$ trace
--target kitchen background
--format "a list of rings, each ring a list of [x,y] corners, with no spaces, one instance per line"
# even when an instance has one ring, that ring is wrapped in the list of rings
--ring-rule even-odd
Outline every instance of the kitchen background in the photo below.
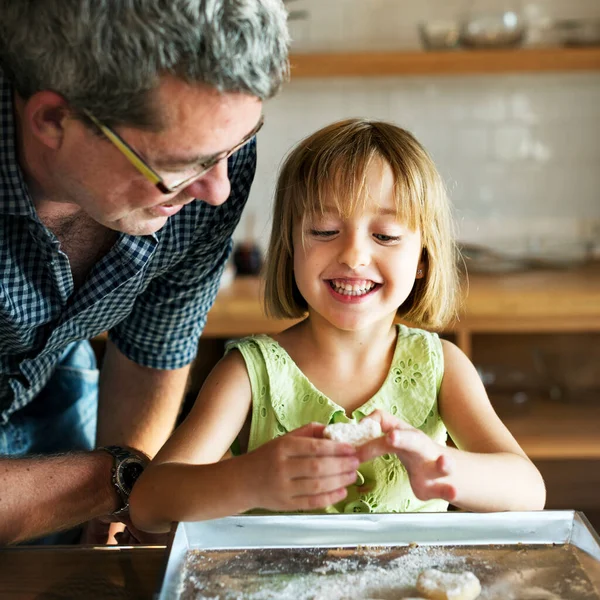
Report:
[[[298,140],[329,122],[352,116],[391,120],[413,132],[431,153],[445,179],[454,205],[461,242],[481,243],[512,254],[542,255],[553,259],[578,260],[586,253],[600,253],[600,72],[428,76],[295,78],[291,79],[279,96],[265,104],[266,123],[258,138],[259,152],[257,173],[247,209],[235,236],[238,242],[252,235],[264,250],[270,230],[270,210],[276,173],[283,156]],[[523,44],[532,46],[552,42],[551,24],[555,19],[600,17],[600,0],[542,0],[535,2],[473,0],[294,0],[286,6],[301,18],[290,20],[293,53],[384,50],[422,50],[419,23],[444,21],[477,11],[492,13],[516,8],[530,27]]]
[[[582,510],[600,531],[600,206],[600,0],[340,0],[286,0],[291,13],[292,63],[298,69],[279,96],[265,104],[266,125],[258,137],[258,167],[249,202],[235,237],[239,257],[247,267],[252,262],[246,241],[253,240],[264,251],[268,241],[274,182],[283,157],[297,141],[329,122],[352,116],[391,120],[413,132],[430,151],[445,179],[454,206],[460,240],[468,252],[469,290],[460,320],[442,333],[460,346],[474,361],[496,410],[544,475],[548,493],[547,508]],[[275,333],[291,323],[266,319],[261,309],[258,278],[228,276],[209,315],[191,380],[189,404],[212,365],[222,356],[225,339],[259,332]],[[453,22],[512,10],[527,27],[519,45],[543,49],[526,53],[518,49],[486,54],[479,50],[461,48],[427,54],[418,27],[427,22],[437,34]],[[383,62],[403,75],[343,77],[338,72],[346,68],[367,75],[372,67],[368,52],[391,52]],[[589,48],[563,49],[566,35],[574,35],[573,19],[584,26]],[[328,59],[310,57],[346,52],[365,54],[339,62],[329,75]],[[451,26],[442,39],[453,44],[455,31]],[[417,62],[418,75],[406,75]]]

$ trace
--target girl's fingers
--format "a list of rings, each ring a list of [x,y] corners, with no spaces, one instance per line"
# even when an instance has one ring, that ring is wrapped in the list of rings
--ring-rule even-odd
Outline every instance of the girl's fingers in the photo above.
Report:
[[[387,436],[383,436],[372,440],[356,448],[356,455],[360,463],[366,462],[384,454],[393,453],[395,452],[395,448],[389,443]]]
[[[410,464],[418,465],[424,463],[435,463],[436,469],[438,468],[437,461],[443,454],[443,447],[438,444],[421,431],[416,429],[408,431],[393,430],[387,437],[392,448],[391,452],[395,453],[398,457],[408,468]],[[439,466],[444,470],[450,467],[450,462],[444,459]]]
[[[323,457],[313,458],[295,457],[290,460],[290,473],[292,479],[297,479],[310,478],[317,479],[323,477],[329,477],[352,472],[356,475],[356,471],[360,464],[358,460],[355,456],[343,456],[339,457]]]
[[[431,499],[433,498],[437,498],[445,500],[451,503],[456,497],[456,489],[453,485],[443,482],[435,482],[427,486],[427,497]]]
[[[415,429],[408,431],[402,431],[395,429],[389,433],[387,437],[391,445],[397,450],[422,455],[429,445],[431,447],[431,439],[420,431]]]
[[[319,478],[317,479],[308,477],[304,478],[294,479],[290,485],[290,495],[294,502],[298,497],[313,496],[320,496],[332,493],[341,488],[344,488],[356,482],[356,470],[350,472],[337,474],[333,476]]]
[[[294,438],[290,442],[295,453],[299,456],[333,456],[354,455],[356,452],[354,447],[349,444],[337,442],[323,438],[323,431],[326,427],[319,423],[309,423],[309,424],[288,433],[282,438]]]
[[[352,456],[356,455],[356,449],[349,444],[337,442],[331,440],[314,438],[288,434],[289,436],[285,442],[288,447],[288,453],[290,457],[345,456]],[[282,440],[285,438],[277,438]]]
[[[301,437],[307,437],[322,438],[322,434],[324,429],[325,429],[325,425],[316,422],[312,422],[304,426],[294,430],[286,434],[290,436]]]
[[[376,420],[380,425],[383,433],[387,433],[394,429],[399,429],[404,430],[413,428],[409,424],[386,412],[379,409],[377,409],[365,417],[366,418]]]
[[[341,487],[328,493],[321,494],[298,496],[293,499],[293,510],[302,510],[304,511],[322,509],[326,507],[337,503],[343,500],[347,495],[347,491],[345,487]]]
[[[457,493],[456,487],[449,484],[447,484],[447,485],[444,492],[443,499],[444,499],[449,502],[453,502],[456,499]]]
[[[392,430],[385,435],[364,444],[356,449],[357,455],[361,463],[382,455],[390,453],[397,454],[401,461],[410,455],[411,460],[416,455],[425,457],[425,447],[423,438],[429,439],[420,431],[410,427],[410,429],[401,430],[397,429]],[[426,456],[431,460],[433,456]]]
[[[446,476],[450,474],[452,470],[452,462],[450,458],[445,454],[441,454],[437,459],[435,465],[439,476]]]

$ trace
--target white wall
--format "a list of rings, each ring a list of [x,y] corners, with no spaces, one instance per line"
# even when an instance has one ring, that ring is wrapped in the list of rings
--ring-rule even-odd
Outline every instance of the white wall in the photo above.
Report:
[[[323,125],[345,117],[357,116],[390,120],[412,131],[432,154],[447,183],[455,207],[461,240],[490,244],[501,250],[559,252],[575,244],[590,242],[600,246],[600,71],[587,73],[468,76],[326,79],[300,79],[289,83],[278,97],[265,104],[266,125],[259,135],[259,164],[249,204],[235,239],[245,237],[254,218],[254,233],[265,246],[270,230],[270,209],[276,172],[283,156],[297,141]],[[311,13],[308,21],[291,23],[295,51],[419,48],[416,23],[433,15],[448,17],[458,10],[459,2],[438,0],[415,2],[404,0],[298,0],[289,4],[289,9],[306,9]],[[523,5],[542,24],[547,16],[575,16],[600,11],[600,0],[544,0]]]

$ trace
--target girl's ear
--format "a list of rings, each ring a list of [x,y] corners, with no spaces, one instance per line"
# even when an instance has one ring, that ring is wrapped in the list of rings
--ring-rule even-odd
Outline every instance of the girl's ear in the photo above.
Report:
[[[427,266],[428,261],[427,260],[427,252],[426,248],[424,248],[420,259],[417,268],[415,278],[420,279],[425,277]]]

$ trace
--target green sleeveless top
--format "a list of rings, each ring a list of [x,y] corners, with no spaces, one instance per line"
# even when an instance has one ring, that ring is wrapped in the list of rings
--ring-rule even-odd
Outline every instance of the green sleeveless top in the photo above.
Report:
[[[248,452],[277,437],[311,422],[330,423],[358,421],[376,409],[382,409],[414,426],[442,445],[446,445],[447,431],[439,415],[437,399],[443,374],[443,356],[441,342],[437,334],[397,324],[398,333],[396,347],[388,375],[379,391],[363,405],[352,412],[352,418],[347,417],[343,408],[316,389],[281,346],[269,336],[261,335],[247,337],[227,344],[226,351],[239,350],[245,361],[252,389],[252,416]],[[437,512],[447,510],[448,503],[441,500],[420,501],[412,493],[407,472],[396,456],[389,454],[360,465],[356,484],[349,486],[347,498],[324,510],[328,513],[415,512]],[[369,491],[361,493],[357,489],[360,485],[368,487]]]

